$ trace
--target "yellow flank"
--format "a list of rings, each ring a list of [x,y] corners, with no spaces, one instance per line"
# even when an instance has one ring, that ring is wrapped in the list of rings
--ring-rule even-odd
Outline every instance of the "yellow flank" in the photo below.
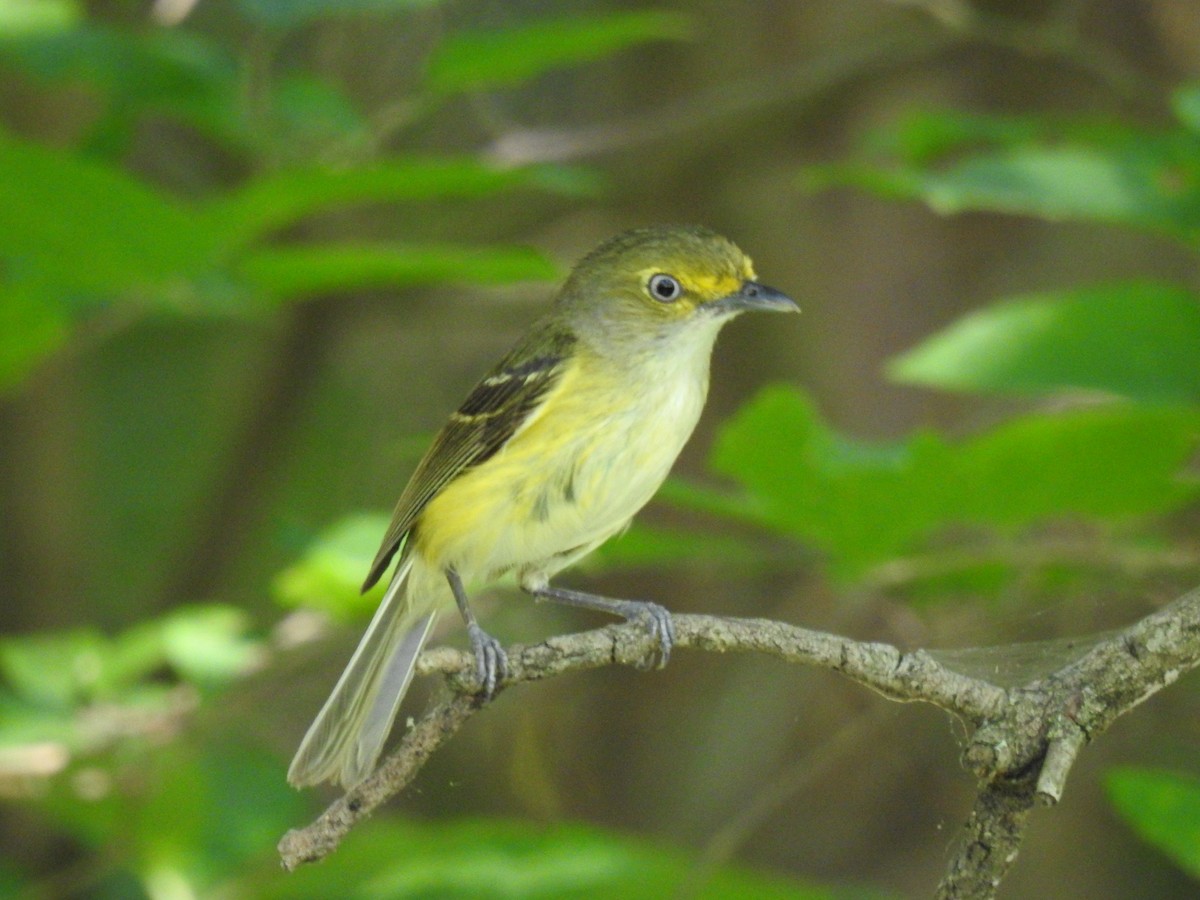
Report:
[[[431,500],[417,521],[414,550],[424,564],[439,571],[452,566],[467,580],[487,579],[514,568],[523,584],[536,586],[622,529],[657,490],[696,424],[707,392],[708,357],[720,322],[714,321],[711,328],[697,328],[685,353],[638,355],[618,367],[584,351],[574,356],[556,386],[530,418],[495,456],[451,482]]]

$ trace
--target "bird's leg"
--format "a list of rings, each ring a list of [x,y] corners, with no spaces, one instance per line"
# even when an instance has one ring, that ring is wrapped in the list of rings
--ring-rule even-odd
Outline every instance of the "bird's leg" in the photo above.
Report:
[[[578,591],[544,585],[525,587],[537,600],[550,600],[572,606],[603,612],[641,623],[650,633],[658,646],[649,654],[641,668],[663,668],[667,663],[674,643],[675,628],[670,612],[660,604],[651,602],[609,598]]]
[[[478,623],[469,605],[467,596],[460,577],[454,569],[448,568],[445,573],[461,614],[467,626],[468,635],[476,662],[476,670],[481,692],[484,696],[490,698],[494,693],[498,684],[507,674],[508,667],[506,654],[499,641],[484,631]]]

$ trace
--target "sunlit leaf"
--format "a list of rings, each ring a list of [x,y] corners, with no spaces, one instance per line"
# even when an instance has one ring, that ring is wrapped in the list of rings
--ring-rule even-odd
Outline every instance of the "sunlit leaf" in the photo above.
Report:
[[[1200,298],[1183,288],[1159,283],[1143,282],[1110,284],[1092,288],[1030,296],[1009,301],[973,313],[889,363],[888,373],[899,381],[960,390],[983,390],[1017,393],[1043,393],[1064,388],[1084,388],[1108,392],[1143,401],[1200,401]]]
[[[249,635],[249,619],[243,611],[232,607],[211,605],[181,608],[162,621],[162,637],[166,660],[188,680],[204,684],[223,683],[252,669],[262,659],[262,650],[258,642]]]
[[[325,611],[336,617],[357,616],[372,611],[379,601],[383,587],[377,587],[366,595],[360,595],[360,587],[388,527],[389,517],[385,515],[361,514],[344,518],[322,533],[311,545],[300,560],[279,573],[273,585],[276,598],[286,606],[304,606]]]
[[[529,280],[548,280],[559,276],[557,267],[535,250],[518,247],[483,247],[475,248],[440,245],[355,245],[294,246],[258,249],[246,256],[240,264],[240,274],[260,290],[278,297],[292,298],[328,292],[437,283],[500,284]]]
[[[517,85],[551,69],[591,61],[636,44],[659,40],[682,40],[690,34],[689,20],[680,13],[650,9],[539,21],[511,28],[497,28],[451,35],[432,55],[427,69],[430,87],[443,94]]]
[[[79,3],[72,0],[0,0],[0,39],[18,36],[58,32],[74,25],[82,18],[82,10]]]
[[[59,705],[49,706],[24,697],[13,696],[0,684],[0,782],[4,774],[13,775],[16,769],[40,775],[54,774],[70,756],[70,751],[81,744],[78,726],[74,709]]]
[[[898,444],[870,444],[849,439],[828,428],[804,396],[788,388],[770,388],[748,404],[723,427],[713,450],[712,467],[737,481],[749,495],[746,511],[761,523],[812,543],[826,553],[835,569],[845,575],[918,546],[920,541],[953,523],[985,525],[1010,530],[1049,520],[1079,516],[1116,521],[1172,510],[1200,492],[1200,484],[1180,475],[1200,436],[1200,413],[1188,408],[1150,408],[1116,405],[1021,418],[974,438],[953,442],[929,432],[919,432]]]
[[[1164,853],[1194,878],[1200,879],[1200,777],[1171,771],[1128,767],[1111,771],[1105,780],[1110,799],[1123,819],[1148,843]]]
[[[56,708],[67,708],[90,697],[94,686],[101,680],[108,641],[95,631],[81,629],[63,633],[31,635],[9,638],[0,643],[0,670],[16,694],[38,705]]]
[[[142,681],[170,663],[183,678],[201,683],[223,682],[250,669],[261,657],[261,644],[249,635],[249,622],[244,612],[230,607],[200,606],[180,608],[161,619],[142,622],[112,638],[90,629],[12,637],[0,643],[0,672],[15,695],[41,707],[64,710],[98,701],[135,705],[146,700],[157,704],[159,684],[153,685],[154,696],[139,695],[146,688]]]

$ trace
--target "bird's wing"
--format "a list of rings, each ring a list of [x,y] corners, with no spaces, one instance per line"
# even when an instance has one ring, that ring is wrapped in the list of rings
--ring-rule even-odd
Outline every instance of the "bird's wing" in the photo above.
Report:
[[[419,464],[397,503],[392,520],[362,588],[364,592],[379,580],[422,510],[445,485],[465,471],[489,459],[503,446],[538,407],[561,375],[575,338],[572,334],[550,325],[537,327],[480,381],[438,434]]]

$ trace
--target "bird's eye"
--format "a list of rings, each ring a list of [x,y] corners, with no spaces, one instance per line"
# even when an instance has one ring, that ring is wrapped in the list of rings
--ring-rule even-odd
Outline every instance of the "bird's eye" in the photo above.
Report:
[[[653,298],[662,302],[673,302],[683,294],[683,288],[678,280],[668,274],[656,274],[650,278],[647,285],[650,293]]]

